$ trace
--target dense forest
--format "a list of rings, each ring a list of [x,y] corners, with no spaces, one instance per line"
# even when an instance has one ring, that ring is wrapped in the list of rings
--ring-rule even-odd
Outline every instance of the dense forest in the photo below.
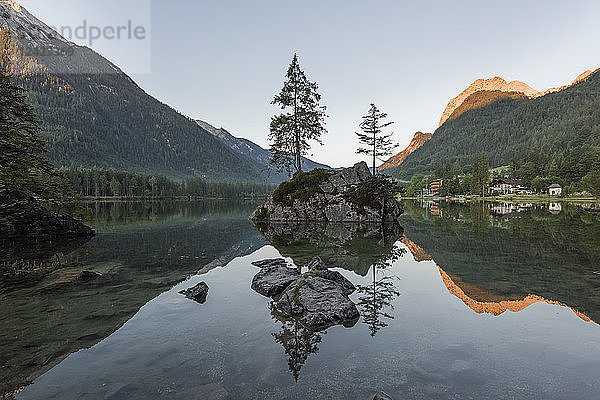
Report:
[[[155,197],[187,196],[209,198],[243,198],[267,195],[273,191],[274,187],[266,184],[254,183],[210,182],[197,177],[189,177],[180,182],[173,181],[162,175],[155,175],[118,171],[110,169],[85,169],[74,166],[61,170],[76,193],[88,197]]]
[[[467,111],[455,119],[444,123],[435,133],[431,139],[407,158],[401,166],[385,172],[402,179],[408,179],[417,173],[430,174],[445,163],[455,164],[461,167],[470,163],[477,152],[486,152],[492,167],[510,164],[516,154],[525,151],[534,150],[542,154],[553,154],[561,151],[570,150],[577,152],[577,148],[584,146],[600,146],[600,73],[594,73],[585,81],[559,92],[550,94],[536,99],[501,99],[481,108]]]

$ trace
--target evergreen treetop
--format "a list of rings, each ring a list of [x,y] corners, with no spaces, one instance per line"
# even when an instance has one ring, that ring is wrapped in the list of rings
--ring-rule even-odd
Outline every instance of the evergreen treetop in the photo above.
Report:
[[[284,112],[271,118],[269,138],[271,144],[270,148],[272,155],[269,165],[280,171],[286,171],[291,174],[294,167],[296,172],[302,171],[302,162],[301,157],[307,155],[310,148],[309,142],[313,140],[321,144],[320,136],[327,131],[324,126],[326,106],[320,106],[321,96],[317,91],[318,87],[317,83],[309,81],[299,64],[297,54],[295,54],[288,69],[283,87],[280,93],[275,96],[271,104],[279,106]]]

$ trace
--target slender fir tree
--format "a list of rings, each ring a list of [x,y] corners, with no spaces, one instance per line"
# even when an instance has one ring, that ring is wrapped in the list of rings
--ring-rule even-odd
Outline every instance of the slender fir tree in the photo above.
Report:
[[[372,166],[374,176],[377,172],[376,167],[376,160],[380,157],[390,156],[398,146],[391,141],[391,137],[394,133],[385,134],[383,130],[394,123],[393,121],[388,122],[384,122],[388,115],[380,111],[375,104],[371,103],[369,112],[361,118],[364,119],[359,126],[363,133],[356,133],[362,146],[357,151],[358,154],[366,154],[372,157]]]
[[[273,116],[270,125],[269,139],[271,143],[270,148],[272,155],[269,165],[279,171],[286,171],[291,174],[294,167],[296,172],[302,171],[302,156],[306,155],[310,147],[309,141],[313,140],[321,144],[320,137],[326,130],[324,125],[326,107],[320,105],[321,95],[317,92],[318,85],[308,80],[298,61],[298,57],[295,53],[293,59],[288,69],[283,87],[280,93],[275,96],[271,104],[279,106],[284,112],[279,115]]]

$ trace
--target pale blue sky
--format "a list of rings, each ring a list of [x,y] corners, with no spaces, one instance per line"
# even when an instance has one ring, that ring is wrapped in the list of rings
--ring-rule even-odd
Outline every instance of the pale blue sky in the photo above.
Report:
[[[354,153],[357,143],[354,133],[370,102],[374,102],[394,120],[395,138],[404,147],[416,130],[433,131],[447,102],[476,79],[499,75],[508,80],[520,80],[539,90],[568,83],[584,70],[600,68],[600,1],[582,1],[481,1],[322,0],[318,1],[258,0],[236,1],[231,0],[197,1],[108,0],[22,0],[21,4],[52,25],[84,18],[99,20],[130,19],[149,26],[149,45],[149,57],[122,44],[115,43],[97,49],[131,74],[138,84],[154,96],[190,117],[200,118],[265,146],[270,117],[276,110],[269,102],[282,85],[284,74],[294,52],[298,52],[301,64],[311,80],[317,81],[330,117],[323,147],[316,145],[313,150],[315,160],[338,166],[348,165],[363,159]]]

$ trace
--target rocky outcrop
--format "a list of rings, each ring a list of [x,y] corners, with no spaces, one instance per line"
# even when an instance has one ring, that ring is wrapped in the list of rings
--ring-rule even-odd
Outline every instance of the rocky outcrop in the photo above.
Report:
[[[322,181],[316,183],[312,182],[315,187],[300,187],[297,191],[286,195],[284,199],[278,199],[273,195],[268,197],[264,203],[251,215],[250,219],[256,222],[264,221],[279,222],[314,221],[327,222],[358,222],[362,223],[377,222],[395,222],[403,211],[396,200],[392,198],[385,199],[383,207],[377,202],[376,206],[355,204],[348,195],[350,191],[366,183],[373,178],[366,163],[362,162],[351,167],[335,172],[319,171],[322,175]],[[304,193],[310,193],[307,199],[302,197]]]
[[[278,259],[274,260],[265,260],[265,261],[253,264],[260,267],[261,271],[253,277],[251,288],[264,296],[271,297],[281,294],[290,284],[298,279],[301,273],[296,269],[289,268],[286,261],[283,259]]]
[[[263,295],[276,299],[275,308],[287,317],[296,318],[307,329],[313,331],[319,331],[338,324],[346,326],[353,326],[358,320],[360,315],[355,305],[347,296],[355,291],[354,285],[339,273],[328,269],[319,257],[315,257],[308,265],[309,271],[303,275],[296,269],[289,268],[285,259],[263,260],[252,264],[261,267],[261,271],[253,277],[252,289]]]
[[[34,198],[19,191],[5,188],[0,189],[0,239],[17,239],[22,238],[43,239],[63,237],[91,236],[95,234],[94,230],[80,221],[70,216],[63,215],[59,215],[50,211]]]
[[[312,331],[320,331],[339,324],[350,327],[355,325],[360,316],[355,304],[349,299],[342,286],[317,274],[313,275],[309,273],[292,283],[282,294],[276,305],[277,309],[289,316],[299,318],[299,322],[306,328]]]
[[[419,148],[428,141],[434,135],[431,133],[425,133],[418,131],[420,132],[416,132],[408,147],[399,153],[393,156],[378,168],[380,172],[381,171],[401,165],[407,157]]]
[[[188,289],[179,291],[179,293],[184,295],[189,299],[193,300],[201,304],[205,303],[208,293],[209,289],[208,285],[204,282],[200,282],[200,283]]]

